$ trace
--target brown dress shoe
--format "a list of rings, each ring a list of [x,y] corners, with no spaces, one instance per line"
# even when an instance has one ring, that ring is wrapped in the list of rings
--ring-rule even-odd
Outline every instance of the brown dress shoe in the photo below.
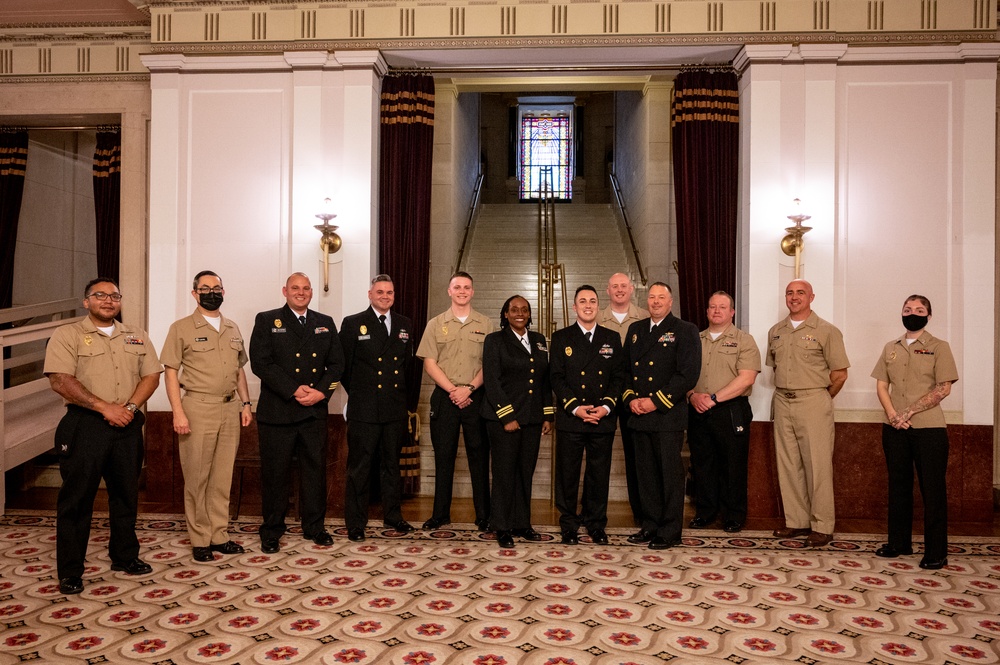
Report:
[[[821,547],[830,543],[833,539],[833,534],[828,534],[812,531],[808,537],[806,543],[809,547]]]
[[[812,532],[810,528],[794,528],[784,527],[773,530],[773,536],[779,538],[797,538],[805,536],[809,536]]]

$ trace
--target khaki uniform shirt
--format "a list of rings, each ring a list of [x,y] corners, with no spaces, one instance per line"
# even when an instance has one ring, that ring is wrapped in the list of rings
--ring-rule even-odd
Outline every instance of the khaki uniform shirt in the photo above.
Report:
[[[197,308],[193,314],[175,322],[170,326],[162,351],[161,360],[164,365],[180,372],[179,379],[181,387],[188,391],[216,396],[231,396],[236,389],[239,369],[248,362],[244,340],[237,326],[232,320],[222,317],[219,332],[207,322]]]
[[[741,370],[752,370],[758,373],[761,369],[761,360],[759,350],[752,336],[731,323],[714,341],[708,329],[700,333],[702,349],[702,367],[695,392],[713,394],[718,392],[732,381]],[[751,396],[752,386],[748,386],[741,396]]]
[[[433,359],[453,384],[458,385],[470,384],[482,367],[483,347],[486,335],[496,330],[492,320],[475,310],[471,310],[464,324],[456,318],[450,308],[428,322],[416,353],[422,359]]]
[[[600,325],[615,331],[620,335],[623,346],[626,339],[626,334],[630,325],[635,322],[649,317],[648,311],[638,307],[630,302],[626,317],[619,323],[613,312],[611,305],[601,311],[596,322]]]
[[[871,374],[874,379],[889,383],[891,401],[895,410],[900,411],[930,392],[936,384],[959,380],[957,368],[948,343],[933,336],[925,330],[912,344],[907,344],[905,335],[886,344]],[[910,422],[913,428],[946,427],[943,411],[938,403],[932,408],[913,415]],[[888,424],[888,418],[884,416],[884,422]]]
[[[782,390],[829,388],[831,371],[845,369],[850,366],[841,332],[836,327],[822,319],[813,311],[809,317],[795,329],[788,317],[771,328],[768,334],[767,365],[774,368],[775,387]]]
[[[57,328],[47,346],[43,371],[46,375],[60,373],[72,375],[90,392],[100,399],[110,403],[125,404],[131,397],[140,380],[144,377],[163,372],[156,352],[146,332],[136,327],[115,321],[114,330],[110,337],[99,331],[89,316],[80,321]]]

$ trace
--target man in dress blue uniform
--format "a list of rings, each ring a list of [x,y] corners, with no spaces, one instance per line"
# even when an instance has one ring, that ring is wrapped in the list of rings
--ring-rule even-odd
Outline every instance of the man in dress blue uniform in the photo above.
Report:
[[[623,387],[625,371],[619,333],[595,323],[599,313],[597,292],[591,285],[582,285],[575,291],[573,308],[578,318],[575,323],[554,333],[550,347],[550,377],[558,408],[556,413],[557,443],[555,456],[556,478],[556,506],[559,511],[563,545],[578,544],[578,530],[581,524],[585,526],[594,544],[608,545],[606,531],[612,447],[616,428],[615,410]],[[585,451],[586,461],[581,511],[577,513],[577,501],[582,459]]]
[[[297,455],[300,477],[300,516],[303,536],[318,545],[330,545],[333,541],[324,524],[327,505],[327,487],[326,476],[328,402],[338,386],[344,366],[344,359],[336,327],[331,317],[307,308],[313,296],[309,278],[302,273],[293,273],[287,280],[282,292],[286,299],[286,306],[257,314],[250,344],[251,370],[262,380],[257,412],[261,466],[263,523],[259,531],[263,552],[272,553],[279,551],[289,501],[292,457]]]
[[[380,460],[380,478],[384,525],[404,534],[414,528],[402,518],[399,461],[403,440],[407,433],[407,411],[406,366],[413,354],[412,323],[409,318],[391,310],[394,300],[394,286],[390,276],[381,273],[373,279],[368,295],[372,306],[343,320],[340,334],[345,356],[345,367],[342,382],[348,392],[347,421],[348,456],[345,495],[345,521],[350,541],[364,541],[368,514],[370,475],[373,458],[377,455]]]
[[[670,314],[673,302],[671,290],[665,283],[655,282],[649,289],[646,303],[651,317],[630,325],[623,352],[630,365],[623,400],[631,412],[628,424],[634,435],[643,517],[643,522],[639,531],[628,538],[631,543],[648,543],[649,549],[665,549],[680,543],[684,505],[684,472],[681,453],[688,412],[685,396],[697,383],[701,366],[701,346],[697,327]]]

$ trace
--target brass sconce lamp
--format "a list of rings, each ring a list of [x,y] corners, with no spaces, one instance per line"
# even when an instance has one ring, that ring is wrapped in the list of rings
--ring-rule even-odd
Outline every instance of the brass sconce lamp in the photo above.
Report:
[[[336,217],[336,214],[329,212],[331,202],[331,198],[324,198],[324,211],[315,215],[324,222],[314,227],[321,232],[320,246],[323,251],[323,260],[324,292],[329,292],[329,255],[338,252],[342,245],[342,240],[336,232],[338,226],[330,224],[330,220]]]
[[[804,235],[813,228],[801,225],[805,221],[811,219],[811,216],[801,212],[801,201],[797,197],[794,201],[796,213],[786,217],[793,221],[794,225],[785,229],[787,233],[781,240],[781,249],[787,256],[794,256],[794,279],[801,279],[801,254],[804,244]]]

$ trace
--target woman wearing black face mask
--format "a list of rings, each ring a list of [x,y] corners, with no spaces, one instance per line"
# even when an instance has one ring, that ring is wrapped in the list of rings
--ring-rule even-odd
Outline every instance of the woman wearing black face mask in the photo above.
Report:
[[[947,565],[947,507],[946,472],[948,453],[948,441],[944,415],[939,403],[950,394],[951,386],[959,378],[949,344],[932,336],[925,328],[932,313],[930,300],[920,294],[906,298],[902,312],[902,322],[907,331],[904,335],[887,343],[872,373],[877,382],[877,394],[886,416],[882,434],[882,442],[888,470],[888,542],[876,551],[877,556],[889,558],[912,554],[912,498],[913,472],[915,468],[924,505],[924,555],[919,565],[926,569],[939,569]]]

